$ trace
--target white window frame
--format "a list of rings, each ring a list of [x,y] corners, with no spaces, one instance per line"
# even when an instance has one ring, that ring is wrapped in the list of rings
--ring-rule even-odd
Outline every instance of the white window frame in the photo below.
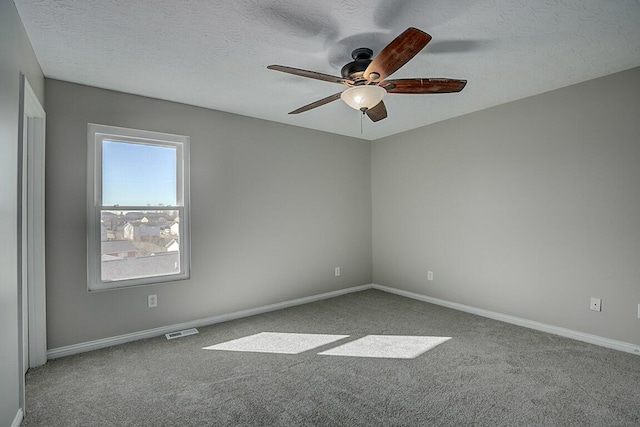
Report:
[[[156,284],[171,281],[185,280],[190,278],[190,208],[189,197],[190,155],[189,146],[190,138],[186,136],[111,126],[89,123],[87,135],[88,143],[87,232],[87,245],[88,291],[98,291]],[[102,281],[101,230],[100,210],[110,209],[126,211],[145,210],[154,210],[156,206],[102,206],[102,144],[104,140],[118,141],[176,148],[177,156],[177,205],[169,208],[180,212],[179,232],[180,240],[180,271],[175,274],[148,276],[122,280]],[[170,209],[163,206],[158,208]]]

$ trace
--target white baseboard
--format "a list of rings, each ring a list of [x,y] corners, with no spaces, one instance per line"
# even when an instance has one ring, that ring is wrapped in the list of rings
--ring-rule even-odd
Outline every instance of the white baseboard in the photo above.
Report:
[[[62,347],[54,348],[47,351],[48,360],[121,344],[137,340],[160,336],[175,331],[206,326],[269,312],[322,300],[373,288],[371,284],[367,284],[311,296],[240,311],[173,325],[146,330],[128,334],[91,341]]]
[[[151,338],[175,331],[206,326],[300,305],[370,289],[375,289],[413,299],[438,305],[496,320],[569,338],[588,343],[625,352],[640,355],[640,346],[555,326],[461,304],[377,284],[363,285],[259,307],[197,320],[123,335],[51,349],[47,351],[48,360],[121,344],[141,339]]]
[[[372,284],[372,288],[402,296],[417,300],[434,304],[508,323],[557,335],[600,346],[634,354],[640,355],[640,346],[626,342],[614,340],[598,336],[572,330],[517,317],[478,308],[435,298],[411,292],[376,284]]]
[[[24,413],[22,408],[19,408],[19,409],[11,425],[11,427],[20,427],[21,423],[22,422]]]

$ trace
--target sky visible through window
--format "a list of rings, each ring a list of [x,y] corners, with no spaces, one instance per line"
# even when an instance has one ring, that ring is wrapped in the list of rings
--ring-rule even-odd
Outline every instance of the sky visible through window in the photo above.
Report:
[[[177,186],[176,179],[177,152],[176,148],[124,142],[104,140],[102,148],[102,206],[111,206],[115,205],[126,206],[177,206]]]

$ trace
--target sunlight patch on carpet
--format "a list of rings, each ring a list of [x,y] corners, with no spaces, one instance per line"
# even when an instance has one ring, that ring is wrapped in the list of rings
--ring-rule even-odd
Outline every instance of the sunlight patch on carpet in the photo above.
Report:
[[[412,359],[441,344],[451,339],[451,337],[416,336],[369,335],[364,337],[325,351],[317,353],[321,355],[340,356],[382,358]]]
[[[342,339],[348,337],[348,335],[314,334],[291,333],[262,332],[257,334],[202,348],[208,350],[218,350],[248,352],[276,353],[287,354],[298,354]]]

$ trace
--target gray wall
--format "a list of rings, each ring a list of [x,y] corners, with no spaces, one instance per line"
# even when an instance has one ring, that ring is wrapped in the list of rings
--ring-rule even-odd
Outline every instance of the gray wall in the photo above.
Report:
[[[19,365],[17,237],[16,231],[18,207],[17,201],[19,98],[20,73],[25,74],[36,94],[43,104],[44,86],[44,78],[14,5],[11,0],[0,0],[0,199],[0,216],[3,222],[5,231],[0,250],[0,426],[6,426],[11,424],[19,409],[19,383],[21,375]]]
[[[46,79],[47,138],[46,187],[47,312],[48,346],[54,348],[179,323],[364,284],[371,283],[371,227],[370,142],[195,107]],[[87,152],[87,122],[187,135],[191,137],[192,280],[143,287],[87,293],[85,219]],[[148,294],[158,294],[158,309],[146,308]],[[334,266],[342,267],[342,276],[334,277]]]
[[[442,299],[640,345],[640,321],[636,316],[640,299],[640,68],[634,69],[468,115],[372,143],[373,256],[374,282]],[[588,310],[591,296],[602,298],[602,313]],[[434,281],[427,281],[427,270],[434,270]]]

